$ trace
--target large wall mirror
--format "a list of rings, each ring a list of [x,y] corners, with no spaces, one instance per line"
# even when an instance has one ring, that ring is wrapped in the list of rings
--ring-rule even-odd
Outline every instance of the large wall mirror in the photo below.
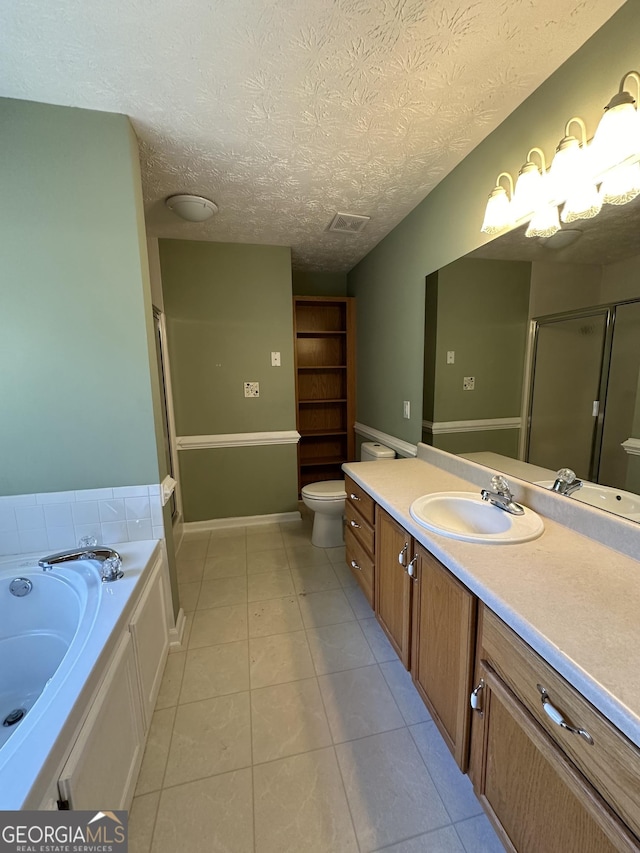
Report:
[[[559,468],[572,468],[584,484],[572,497],[640,522],[640,197],[622,207],[607,206],[595,219],[576,222],[547,239],[526,239],[523,227],[502,236],[426,278],[423,441],[450,452],[461,454],[502,472],[550,486]]]

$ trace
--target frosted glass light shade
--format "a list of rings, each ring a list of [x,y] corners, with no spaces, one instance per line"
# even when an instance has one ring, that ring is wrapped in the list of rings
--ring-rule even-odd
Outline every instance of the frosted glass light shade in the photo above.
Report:
[[[490,235],[494,235],[511,226],[514,222],[512,211],[512,206],[507,193],[503,187],[498,185],[492,190],[487,203],[483,224],[480,231]]]
[[[600,188],[600,198],[603,203],[619,205],[626,204],[640,194],[640,164],[636,162],[632,164],[624,164],[610,170],[604,178]]]
[[[594,173],[599,174],[621,163],[628,158],[640,154],[640,115],[637,111],[634,103],[629,95],[629,102],[625,102],[607,109],[598,126],[591,147],[593,162]]]
[[[547,203],[539,208],[534,214],[525,233],[525,237],[549,237],[560,230],[560,223],[557,205]]]
[[[549,176],[553,186],[553,196],[559,201],[566,200],[561,215],[562,222],[568,223],[581,219],[593,218],[602,208],[602,200],[598,193],[597,188],[590,173],[590,161],[589,152],[574,138],[566,138],[557,152],[552,163]]]
[[[201,222],[208,219],[218,212],[218,206],[212,201],[206,198],[199,196],[187,194],[179,194],[168,197],[165,202],[168,208],[184,220],[191,222]]]
[[[513,198],[514,218],[518,219],[532,213],[544,203],[544,184],[541,172],[535,164],[529,161],[522,168],[518,177]]]

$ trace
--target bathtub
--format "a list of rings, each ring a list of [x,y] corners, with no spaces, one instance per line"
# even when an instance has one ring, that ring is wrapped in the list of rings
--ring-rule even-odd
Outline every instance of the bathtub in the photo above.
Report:
[[[127,618],[144,583],[143,577],[160,545],[154,540],[117,546],[123,558],[124,578],[111,583],[101,583],[97,561],[78,561],[62,564],[46,572],[37,566],[37,558],[22,557],[0,560],[0,724],[0,809],[40,808],[47,791],[55,787],[55,774],[73,742],[73,737],[87,711],[87,702],[100,682],[100,673],[122,630],[126,630]],[[32,589],[23,596],[12,594],[10,587],[18,578],[31,583]],[[13,585],[20,591],[27,585],[19,581]]]

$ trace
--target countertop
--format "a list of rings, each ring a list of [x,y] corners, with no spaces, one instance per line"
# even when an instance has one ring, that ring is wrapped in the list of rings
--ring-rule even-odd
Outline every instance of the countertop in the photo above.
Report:
[[[637,663],[640,646],[640,563],[543,515],[545,531],[538,539],[522,544],[476,544],[450,539],[424,529],[411,518],[408,507],[423,494],[452,490],[479,492],[477,485],[420,459],[402,459],[377,462],[348,463],[342,468],[394,518],[613,723],[640,748],[640,670]]]

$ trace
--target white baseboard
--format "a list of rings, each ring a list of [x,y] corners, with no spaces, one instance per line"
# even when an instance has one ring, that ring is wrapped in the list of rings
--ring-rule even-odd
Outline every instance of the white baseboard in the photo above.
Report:
[[[180,607],[176,621],[175,627],[169,629],[169,651],[172,652],[181,650],[182,643],[186,621],[185,611]]]
[[[184,533],[199,531],[220,529],[238,527],[245,527],[284,522],[297,521],[301,520],[301,515],[299,511],[279,513],[261,515],[223,518],[192,522],[185,522],[183,525]]]

